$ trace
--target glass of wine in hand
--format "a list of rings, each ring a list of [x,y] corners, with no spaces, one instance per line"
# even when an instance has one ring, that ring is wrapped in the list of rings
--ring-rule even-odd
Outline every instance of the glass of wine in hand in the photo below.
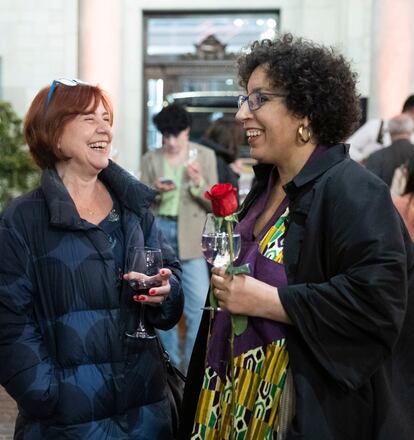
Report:
[[[143,247],[133,247],[129,249],[127,264],[128,272],[136,272],[136,277],[128,281],[129,285],[133,291],[133,295],[148,295],[151,288],[161,286],[161,279],[159,273],[163,263],[161,250],[157,248]],[[126,332],[127,336],[132,338],[147,339],[152,339],[157,336],[148,332],[145,326],[145,304],[140,303],[139,318],[138,328],[132,333]]]

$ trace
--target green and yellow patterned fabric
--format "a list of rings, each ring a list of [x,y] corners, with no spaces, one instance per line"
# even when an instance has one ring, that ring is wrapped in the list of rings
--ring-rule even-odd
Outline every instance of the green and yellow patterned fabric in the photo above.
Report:
[[[236,415],[234,423],[235,429],[234,440],[274,440],[274,434],[278,431],[280,400],[285,384],[289,362],[285,339],[281,338],[263,346],[256,347],[234,358],[235,391]],[[231,383],[229,367],[224,382],[212,367],[207,365],[200,394],[192,436],[192,440],[226,440],[231,438]],[[260,243],[260,252],[266,257],[278,263],[283,265],[283,239],[286,229],[285,225],[289,211],[287,207],[284,212],[264,236]]]

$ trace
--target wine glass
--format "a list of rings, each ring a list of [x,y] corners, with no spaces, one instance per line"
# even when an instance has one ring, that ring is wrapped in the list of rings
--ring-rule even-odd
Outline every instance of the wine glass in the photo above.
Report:
[[[187,153],[186,165],[187,165],[191,164],[197,160],[198,155],[198,151],[196,147],[190,147],[189,145]]]
[[[232,263],[230,252],[230,241],[228,233],[226,229],[226,222],[224,219],[221,223],[213,214],[209,213],[206,218],[202,234],[202,251],[206,260],[214,267],[225,267]],[[241,238],[239,233],[232,233],[233,241],[233,260],[237,259],[240,252],[241,244]]]
[[[239,233],[232,233],[233,249],[233,255],[231,255],[230,248],[230,238],[226,228],[227,225],[225,220],[216,218],[214,215],[209,213],[207,215],[203,230],[201,244],[203,253],[206,260],[214,267],[225,267],[233,263],[233,261],[239,256],[241,245],[241,238]],[[212,313],[215,311],[221,311],[221,309],[210,306],[211,307],[203,307],[202,310],[208,310]]]
[[[148,247],[133,247],[129,249],[127,263],[128,272],[137,272],[137,277],[128,281],[129,286],[133,291],[133,295],[148,295],[151,288],[161,286],[161,279],[158,273],[162,267],[162,253],[160,249]],[[145,326],[145,304],[140,303],[138,328],[132,333],[126,332],[127,336],[132,338],[147,339],[152,339],[157,336],[148,332]]]

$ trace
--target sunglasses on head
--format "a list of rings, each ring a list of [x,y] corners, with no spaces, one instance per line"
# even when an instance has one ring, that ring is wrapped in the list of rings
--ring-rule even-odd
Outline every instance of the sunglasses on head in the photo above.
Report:
[[[89,85],[89,84],[85,82],[78,79],[59,78],[61,79],[59,79],[53,80],[48,93],[46,102],[45,107],[45,109],[47,109],[49,105],[57,85],[60,84],[62,85],[71,87],[79,85]]]

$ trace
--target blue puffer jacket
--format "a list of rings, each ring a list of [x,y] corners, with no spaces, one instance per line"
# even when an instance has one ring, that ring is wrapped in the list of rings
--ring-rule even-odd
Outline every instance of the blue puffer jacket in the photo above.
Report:
[[[79,439],[116,439],[163,440],[171,438],[169,410],[165,389],[166,385],[164,366],[155,340],[135,340],[125,336],[125,331],[136,328],[139,305],[132,301],[127,284],[121,280],[114,258],[109,237],[101,228],[82,220],[55,170],[44,170],[40,188],[13,201],[0,218],[0,382],[17,402],[19,410],[15,438],[34,440]],[[155,227],[153,214],[148,210],[155,193],[112,162],[99,176],[117,197],[121,206],[121,218],[126,246],[145,245],[162,247],[164,266],[172,269],[171,294],[161,307],[148,307],[148,320],[155,328],[168,329],[177,323],[182,312],[183,298],[180,286],[180,266],[172,250]]]

